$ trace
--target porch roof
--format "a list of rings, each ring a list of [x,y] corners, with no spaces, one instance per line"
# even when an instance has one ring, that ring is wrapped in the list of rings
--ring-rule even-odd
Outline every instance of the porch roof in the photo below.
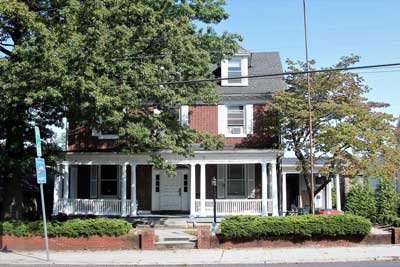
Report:
[[[227,149],[222,150],[210,150],[212,151],[200,150],[194,151],[194,157],[186,157],[172,153],[171,151],[161,151],[157,153],[165,158],[167,162],[175,164],[250,164],[266,162],[270,162],[274,160],[279,156],[283,154],[283,151],[274,149]],[[60,164],[83,165],[106,164],[151,164],[151,153],[132,154],[117,152],[67,152],[64,159],[59,162]]]

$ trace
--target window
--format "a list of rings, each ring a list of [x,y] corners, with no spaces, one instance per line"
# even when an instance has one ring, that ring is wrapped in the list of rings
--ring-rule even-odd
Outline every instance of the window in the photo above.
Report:
[[[186,173],[184,176],[184,192],[188,192],[188,176]]]
[[[244,106],[240,105],[242,106],[228,106],[227,109],[227,119],[228,133],[231,134],[244,134],[245,118]]]
[[[160,192],[160,176],[158,173],[155,177],[155,192]]]
[[[242,58],[236,57],[235,57],[228,61],[228,78],[242,77],[240,76],[242,76],[241,59]],[[238,84],[242,83],[241,79],[231,79],[227,80],[228,84]]]
[[[231,196],[245,196],[245,176],[244,165],[238,164],[227,165],[228,170],[227,177],[227,193],[228,197]]]
[[[118,193],[118,166],[116,165],[101,165],[101,195],[106,196],[116,196]]]

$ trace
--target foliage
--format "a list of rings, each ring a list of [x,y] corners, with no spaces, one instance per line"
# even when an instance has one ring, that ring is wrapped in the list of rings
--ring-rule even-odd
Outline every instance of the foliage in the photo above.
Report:
[[[399,199],[398,194],[396,188],[396,184],[394,180],[385,178],[380,178],[379,181],[376,193],[376,199],[377,219],[379,223],[391,223],[397,216],[398,203]]]
[[[396,227],[400,227],[400,218],[397,218],[393,220],[393,225]]]
[[[327,178],[320,187],[315,189],[314,195],[323,189],[333,178],[337,174],[351,178],[360,175],[367,177],[373,176],[380,177],[394,177],[400,167],[400,148],[398,147],[397,130],[393,123],[396,118],[379,110],[387,104],[370,102],[364,97],[369,91],[363,79],[358,73],[347,71],[327,71],[310,74],[312,89],[311,94],[313,129],[312,134],[308,125],[309,121],[307,79],[306,75],[289,75],[286,80],[289,89],[275,94],[272,108],[280,114],[279,127],[275,130],[280,132],[285,148],[294,152],[299,162],[299,168],[303,174],[308,191],[311,197],[310,180],[309,147],[310,135],[314,137],[314,151],[313,156],[315,161],[319,160],[323,166],[319,173]],[[342,59],[331,68],[345,68],[356,64],[359,60],[358,56],[342,57]],[[296,63],[289,60],[287,63],[290,71],[295,72],[304,71],[306,66],[303,62]],[[310,70],[315,70],[315,61],[310,61]]]
[[[66,237],[88,237],[97,235],[98,236],[118,236],[126,234],[131,230],[131,226],[127,221],[120,219],[114,219],[99,218],[95,219],[74,219],[63,222],[57,221],[48,222],[48,237],[57,237],[61,236]],[[43,221],[34,221],[30,222],[24,221],[6,221],[2,223],[3,233],[5,235],[25,237],[30,236],[43,236]]]
[[[242,37],[229,33],[217,34],[211,27],[228,17],[222,0],[155,1],[141,0],[56,1],[52,0],[0,0],[0,96],[0,180],[4,181],[4,190],[14,194],[6,194],[3,203],[4,215],[8,218],[20,218],[22,206],[22,180],[26,177],[33,177],[34,137],[33,125],[39,126],[42,134],[44,155],[49,166],[55,165],[50,159],[57,151],[50,125],[63,127],[63,118],[67,118],[71,126],[81,126],[90,129],[113,131],[123,136],[117,144],[118,149],[129,152],[153,152],[161,149],[188,156],[192,154],[191,145],[196,142],[207,148],[217,148],[221,146],[221,138],[200,133],[178,123],[177,107],[183,104],[212,103],[217,100],[213,82],[156,85],[162,82],[211,78],[211,66],[232,55],[238,49],[237,42]],[[153,162],[158,166],[166,164],[156,155]],[[153,112],[155,107],[162,112]]]
[[[354,215],[348,214],[346,215],[311,215],[297,216],[275,217],[245,216],[238,216],[228,217],[223,220],[221,224],[221,232],[224,237],[228,239],[261,239],[270,236],[299,235],[300,236],[312,236],[316,235],[331,236],[362,235],[370,234],[371,224],[366,218]]]
[[[346,196],[346,200],[344,210],[347,212],[367,218],[371,220],[375,220],[376,212],[376,207],[375,194],[371,186],[367,183],[363,184],[355,183],[351,188],[350,192]]]

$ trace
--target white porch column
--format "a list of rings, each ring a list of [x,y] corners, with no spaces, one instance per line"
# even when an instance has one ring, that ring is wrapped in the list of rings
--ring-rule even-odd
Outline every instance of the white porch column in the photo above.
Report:
[[[132,162],[131,165],[131,183],[130,187],[131,193],[131,211],[130,215],[132,216],[136,216],[137,214],[137,208],[136,189],[136,163]]]
[[[287,194],[286,177],[286,172],[283,172],[282,175],[282,205],[282,209],[283,215],[286,215],[287,209]]]
[[[68,206],[69,190],[69,164],[65,164],[63,167],[63,180],[64,178],[63,185],[63,193],[64,205],[63,209],[64,213],[69,214]]]
[[[268,209],[267,205],[268,199],[268,195],[267,175],[267,166],[265,162],[262,162],[261,165],[261,184],[262,202],[262,214],[263,216],[267,216],[268,214]]]
[[[62,196],[61,195],[62,190],[59,189],[62,189],[61,178],[62,180],[61,173],[60,173],[56,176],[55,177],[54,183],[53,200],[53,211],[52,215],[54,216],[58,214],[58,204],[59,200]],[[58,163],[57,166],[57,171],[61,172],[61,167]]]
[[[277,183],[277,179],[276,162],[274,161],[273,160],[270,164],[271,168],[271,172],[272,194],[272,215],[275,216],[279,216],[278,207],[278,194]]]
[[[339,181],[340,176],[338,175],[336,175],[336,180],[335,178],[336,186],[336,209],[339,211],[341,211],[341,203],[340,186],[340,179]]]
[[[70,167],[70,198],[72,199],[76,199],[77,197],[77,185],[78,167],[77,165],[73,165],[71,166]]]
[[[191,165],[190,163],[190,216],[193,217],[197,214],[195,214],[195,209],[196,191],[196,164],[192,163]]]
[[[205,217],[206,215],[206,178],[205,163],[201,163],[200,166],[200,216]]]
[[[126,203],[127,193],[126,189],[127,185],[127,167],[128,163],[127,162],[122,165],[121,166],[122,170],[121,175],[121,216],[126,216],[127,214],[127,210]]]
[[[332,209],[332,181],[330,182],[326,185],[325,191],[326,189],[325,201],[326,199],[326,209]]]

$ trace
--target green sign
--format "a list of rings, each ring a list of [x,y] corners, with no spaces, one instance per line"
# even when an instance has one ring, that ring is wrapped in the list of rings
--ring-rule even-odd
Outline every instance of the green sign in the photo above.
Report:
[[[39,127],[35,126],[35,135],[36,145],[37,157],[41,157],[42,155],[41,143]]]

